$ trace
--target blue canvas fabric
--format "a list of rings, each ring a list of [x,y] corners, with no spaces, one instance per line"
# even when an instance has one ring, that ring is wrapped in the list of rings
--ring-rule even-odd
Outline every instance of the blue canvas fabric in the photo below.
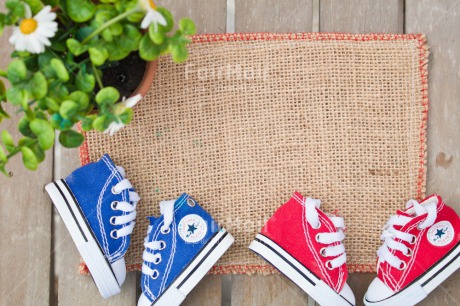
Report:
[[[146,249],[153,254],[160,253],[162,258],[159,264],[143,262],[152,269],[156,269],[159,273],[158,278],[154,279],[151,276],[143,274],[141,280],[141,286],[144,293],[153,303],[170,285],[180,274],[185,268],[195,257],[206,244],[220,229],[218,225],[208,213],[195,201],[195,206],[188,205],[187,201],[190,197],[185,192],[175,201],[174,208],[174,217],[170,227],[170,232],[165,234],[160,231],[164,221],[162,216],[158,218],[152,217],[148,217],[151,223],[152,229],[147,238],[148,242],[155,241],[165,241],[166,247],[162,250],[153,251]],[[206,224],[206,232],[200,241],[187,242],[180,233],[184,234],[184,230],[193,229],[200,226],[196,224],[184,222],[191,215],[198,215]],[[182,231],[178,226],[182,224]]]
[[[124,256],[130,243],[130,235],[113,239],[110,235],[110,231],[122,228],[125,225],[112,225],[109,220],[113,216],[122,216],[128,214],[121,211],[112,209],[111,204],[114,201],[120,201],[130,202],[128,190],[124,190],[118,194],[112,193],[112,187],[124,179],[107,153],[97,162],[91,163],[76,170],[65,179],[72,192],[83,212],[90,227],[100,246],[110,263],[112,263]]]

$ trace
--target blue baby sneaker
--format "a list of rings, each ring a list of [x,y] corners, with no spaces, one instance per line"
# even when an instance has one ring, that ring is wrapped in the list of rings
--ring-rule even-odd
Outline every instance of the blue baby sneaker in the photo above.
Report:
[[[221,229],[208,213],[202,208],[190,197],[184,193],[177,200],[165,201],[160,202],[160,209],[162,216],[158,218],[150,217],[150,224],[144,246],[141,286],[143,292],[138,302],[138,306],[173,306],[180,305],[189,293],[205,275],[232,244],[234,239],[225,229]]]
[[[97,162],[91,163],[76,170],[66,178],[49,184],[45,188],[69,231],[101,294],[105,298],[119,293],[126,276],[126,269],[124,256],[130,243],[130,235],[134,229],[136,214],[136,205],[140,199],[128,179],[125,178],[125,172],[123,168],[115,165],[107,153]]]

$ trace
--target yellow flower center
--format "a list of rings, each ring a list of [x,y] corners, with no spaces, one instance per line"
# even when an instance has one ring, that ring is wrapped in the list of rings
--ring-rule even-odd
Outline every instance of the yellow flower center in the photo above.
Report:
[[[149,3],[151,8],[154,9],[156,9],[156,6],[153,0],[148,0]]]
[[[37,29],[38,25],[37,21],[35,19],[31,18],[27,18],[27,19],[22,20],[20,24],[20,31],[24,34],[30,34],[34,32]]]

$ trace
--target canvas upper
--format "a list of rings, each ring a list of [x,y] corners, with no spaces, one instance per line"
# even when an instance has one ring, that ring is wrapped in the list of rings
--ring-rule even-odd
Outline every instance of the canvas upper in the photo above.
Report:
[[[130,233],[135,222],[131,219],[135,218],[135,206],[139,198],[130,184],[124,177],[124,170],[114,164],[108,154],[104,154],[100,160],[96,162],[88,164],[76,170],[65,179],[66,184],[69,186],[88,224],[107,259],[112,264],[122,259],[126,252],[130,243]],[[113,224],[116,217],[121,217],[131,221],[115,225]],[[121,190],[117,190],[113,188],[120,183],[125,187],[131,187]],[[124,211],[120,210],[122,201],[129,211]],[[116,234],[124,231],[126,235],[118,235]]]
[[[147,300],[153,302],[164,292],[201,250],[219,230],[219,226],[207,212],[194,200],[184,192],[177,200],[169,201],[161,201],[160,208],[164,204],[173,204],[173,212],[172,221],[167,232],[162,231],[165,221],[164,213],[158,218],[150,217],[150,224],[146,243],[151,242],[161,242],[161,249],[154,250],[147,248],[144,252],[144,256],[143,273],[141,279],[141,286],[143,293],[141,297],[141,301]],[[147,253],[159,259],[155,259],[158,263],[144,260],[149,256]],[[149,275],[146,271],[150,272],[154,271],[153,275]]]

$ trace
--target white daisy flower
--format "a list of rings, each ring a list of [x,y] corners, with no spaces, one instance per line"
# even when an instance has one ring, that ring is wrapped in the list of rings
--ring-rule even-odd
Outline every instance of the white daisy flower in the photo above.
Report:
[[[45,6],[39,13],[32,17],[31,8],[26,4],[24,4],[26,11],[26,18],[20,21],[19,26],[15,27],[12,35],[9,40],[10,43],[14,45],[17,51],[26,51],[37,54],[45,51],[45,46],[50,46],[51,44],[49,38],[53,38],[58,28],[58,24],[54,21],[57,13],[51,12],[51,6]]]
[[[153,0],[139,0],[140,5],[147,13],[144,18],[141,24],[141,28],[143,29],[147,29],[152,23],[154,26],[155,32],[157,29],[158,24],[164,26],[168,25],[166,20],[161,13],[156,10],[156,6]]]
[[[143,97],[139,94],[136,95],[127,99],[124,96],[121,103],[119,103],[119,107],[117,109],[117,113],[121,113],[127,108],[131,108],[135,106],[142,98]],[[117,132],[126,126],[121,122],[112,122],[109,126],[104,132],[105,134],[109,133],[111,137],[112,136]]]

